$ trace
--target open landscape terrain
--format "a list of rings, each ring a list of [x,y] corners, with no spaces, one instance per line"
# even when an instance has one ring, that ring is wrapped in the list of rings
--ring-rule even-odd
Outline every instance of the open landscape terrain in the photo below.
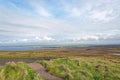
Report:
[[[114,80],[120,80],[120,55],[119,57],[120,51],[120,46],[93,46],[91,47],[59,47],[52,49],[49,50],[49,49],[25,51],[0,51],[0,66],[1,64],[0,71],[0,80]]]
[[[0,80],[120,80],[120,0],[0,0]]]

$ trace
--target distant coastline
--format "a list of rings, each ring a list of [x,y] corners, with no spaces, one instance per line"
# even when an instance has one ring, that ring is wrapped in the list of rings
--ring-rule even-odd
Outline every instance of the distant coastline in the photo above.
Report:
[[[72,45],[68,44],[70,45],[10,45],[0,46],[0,51],[18,51],[31,50],[42,50],[46,49],[51,50],[49,49],[63,48],[70,48],[83,47],[120,47],[120,44],[98,44],[100,45],[96,44],[98,45],[92,44],[80,44],[74,45],[70,44]]]

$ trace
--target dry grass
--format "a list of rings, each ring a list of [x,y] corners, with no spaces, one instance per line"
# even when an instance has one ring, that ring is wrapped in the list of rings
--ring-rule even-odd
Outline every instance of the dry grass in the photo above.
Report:
[[[76,56],[74,57],[79,56],[77,57],[82,56],[88,56],[86,57],[91,56],[97,56],[95,57],[100,56],[107,56],[105,55],[109,56],[112,55],[116,53],[120,53],[120,47],[78,47],[74,48],[56,48],[52,50],[42,50],[34,51],[36,50],[30,51],[0,51],[0,58],[42,58],[47,57],[47,58],[51,57],[55,58],[53,57],[57,58],[60,57],[69,57],[67,56],[71,57],[74,56],[72,57]]]

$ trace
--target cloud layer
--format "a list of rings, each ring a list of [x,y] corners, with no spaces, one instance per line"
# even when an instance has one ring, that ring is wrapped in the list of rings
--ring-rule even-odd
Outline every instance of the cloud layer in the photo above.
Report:
[[[0,43],[15,43],[24,42],[22,43],[31,42],[54,42],[70,41],[74,42],[85,41],[91,41],[110,40],[120,40],[120,22],[119,24],[120,18],[120,1],[118,0],[90,0],[92,1],[86,0],[58,0],[60,1],[54,0],[50,0],[52,1],[46,0],[39,0],[41,1],[35,0],[0,0]]]

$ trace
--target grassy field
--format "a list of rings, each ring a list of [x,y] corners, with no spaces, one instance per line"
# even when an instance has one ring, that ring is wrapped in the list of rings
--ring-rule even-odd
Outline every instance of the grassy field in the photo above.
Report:
[[[23,63],[24,62],[32,62],[36,60],[40,60],[42,61],[37,61],[41,64],[47,69],[48,73],[50,73],[54,75],[62,78],[65,80],[120,80],[120,56],[114,55],[118,53],[120,53],[120,46],[118,47],[78,47],[70,48],[72,47],[67,48],[63,48],[63,47],[50,50],[42,50],[24,51],[0,51],[0,58],[2,61],[1,63],[0,61],[0,65],[7,62],[8,61],[14,61],[19,63],[17,63],[11,62],[6,64],[5,66],[0,67],[0,80],[44,80],[33,71],[27,64]],[[51,59],[50,61],[46,61],[46,59]],[[21,61],[21,58],[23,62],[18,62],[19,60]],[[40,59],[42,58],[43,60]]]
[[[35,73],[28,65],[22,62],[14,63],[15,62],[10,62],[8,63],[4,66],[0,67],[0,80],[43,80],[40,76]]]
[[[120,46],[111,47],[107,46],[109,47],[63,47],[57,48],[50,50],[39,50],[23,51],[0,51],[0,58],[52,58],[65,57],[69,57],[67,56],[72,57],[87,56],[101,56],[112,55],[118,53],[120,53]]]
[[[93,57],[81,57],[79,58],[64,58],[56,59],[49,61],[39,61],[39,63],[43,65],[47,70],[50,73],[59,77],[63,78],[65,80],[120,80],[120,60],[116,59],[99,58]]]

